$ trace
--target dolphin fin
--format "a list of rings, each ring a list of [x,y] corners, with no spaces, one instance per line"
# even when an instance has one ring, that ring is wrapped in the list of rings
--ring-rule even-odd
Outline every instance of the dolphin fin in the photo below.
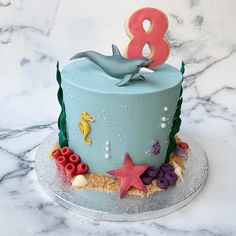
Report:
[[[113,55],[120,56],[121,56],[121,54],[117,46],[113,44],[112,45],[112,49]]]
[[[129,74],[125,75],[123,79],[118,83],[117,82],[116,86],[120,87],[124,85],[130,81],[132,79],[133,75],[132,74]]]

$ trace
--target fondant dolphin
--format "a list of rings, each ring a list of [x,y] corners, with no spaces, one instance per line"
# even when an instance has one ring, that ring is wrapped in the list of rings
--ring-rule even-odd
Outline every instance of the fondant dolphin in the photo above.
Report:
[[[141,79],[144,80],[145,78],[139,73],[141,68],[149,66],[153,61],[146,58],[141,58],[129,59],[122,57],[122,56],[117,46],[113,45],[112,46],[113,55],[111,56],[106,56],[101,54],[94,51],[88,51],[79,53],[72,57],[70,60],[72,60],[86,57],[97,65],[105,72],[109,75],[116,78],[122,80],[116,85],[118,86],[122,86],[129,82],[131,80],[137,79]]]

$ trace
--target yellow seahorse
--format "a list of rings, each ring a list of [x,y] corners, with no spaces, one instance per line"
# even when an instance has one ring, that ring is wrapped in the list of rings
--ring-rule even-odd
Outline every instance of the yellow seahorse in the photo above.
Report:
[[[91,127],[88,121],[95,122],[95,121],[87,112],[83,112],[80,114],[80,118],[79,127],[80,131],[83,135],[84,139],[84,143],[89,145],[92,144],[92,140],[89,138],[88,137],[89,134],[91,130]]]

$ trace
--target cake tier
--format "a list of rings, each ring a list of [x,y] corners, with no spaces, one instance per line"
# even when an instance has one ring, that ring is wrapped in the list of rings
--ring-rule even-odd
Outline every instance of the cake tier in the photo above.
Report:
[[[66,111],[67,131],[70,148],[81,156],[82,160],[88,164],[91,172],[104,173],[110,170],[118,168],[122,166],[124,156],[127,151],[136,164],[143,163],[149,163],[155,166],[159,166],[165,161],[169,140],[169,135],[181,88],[182,74],[172,66],[165,64],[161,66],[153,73],[143,72],[142,75],[147,79],[144,81],[134,81],[127,85],[119,88],[115,85],[119,80],[108,75],[99,67],[87,59],[81,59],[66,66],[62,72],[62,86]],[[92,140],[92,144],[86,144],[83,135],[80,130],[79,125],[81,121],[81,113],[86,112],[96,121],[94,122],[83,120],[82,125],[88,133],[88,138]],[[86,128],[89,123],[91,127],[91,132]]]

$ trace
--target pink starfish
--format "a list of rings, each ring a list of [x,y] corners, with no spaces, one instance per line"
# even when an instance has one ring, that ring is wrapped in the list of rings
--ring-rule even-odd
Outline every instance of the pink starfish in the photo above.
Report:
[[[147,190],[145,186],[140,178],[140,175],[144,173],[150,165],[149,164],[145,164],[135,165],[132,160],[128,153],[125,153],[123,166],[119,169],[108,171],[107,173],[117,178],[121,181],[120,190],[120,198],[123,198],[127,192],[131,187],[134,187],[142,191],[147,192]]]

